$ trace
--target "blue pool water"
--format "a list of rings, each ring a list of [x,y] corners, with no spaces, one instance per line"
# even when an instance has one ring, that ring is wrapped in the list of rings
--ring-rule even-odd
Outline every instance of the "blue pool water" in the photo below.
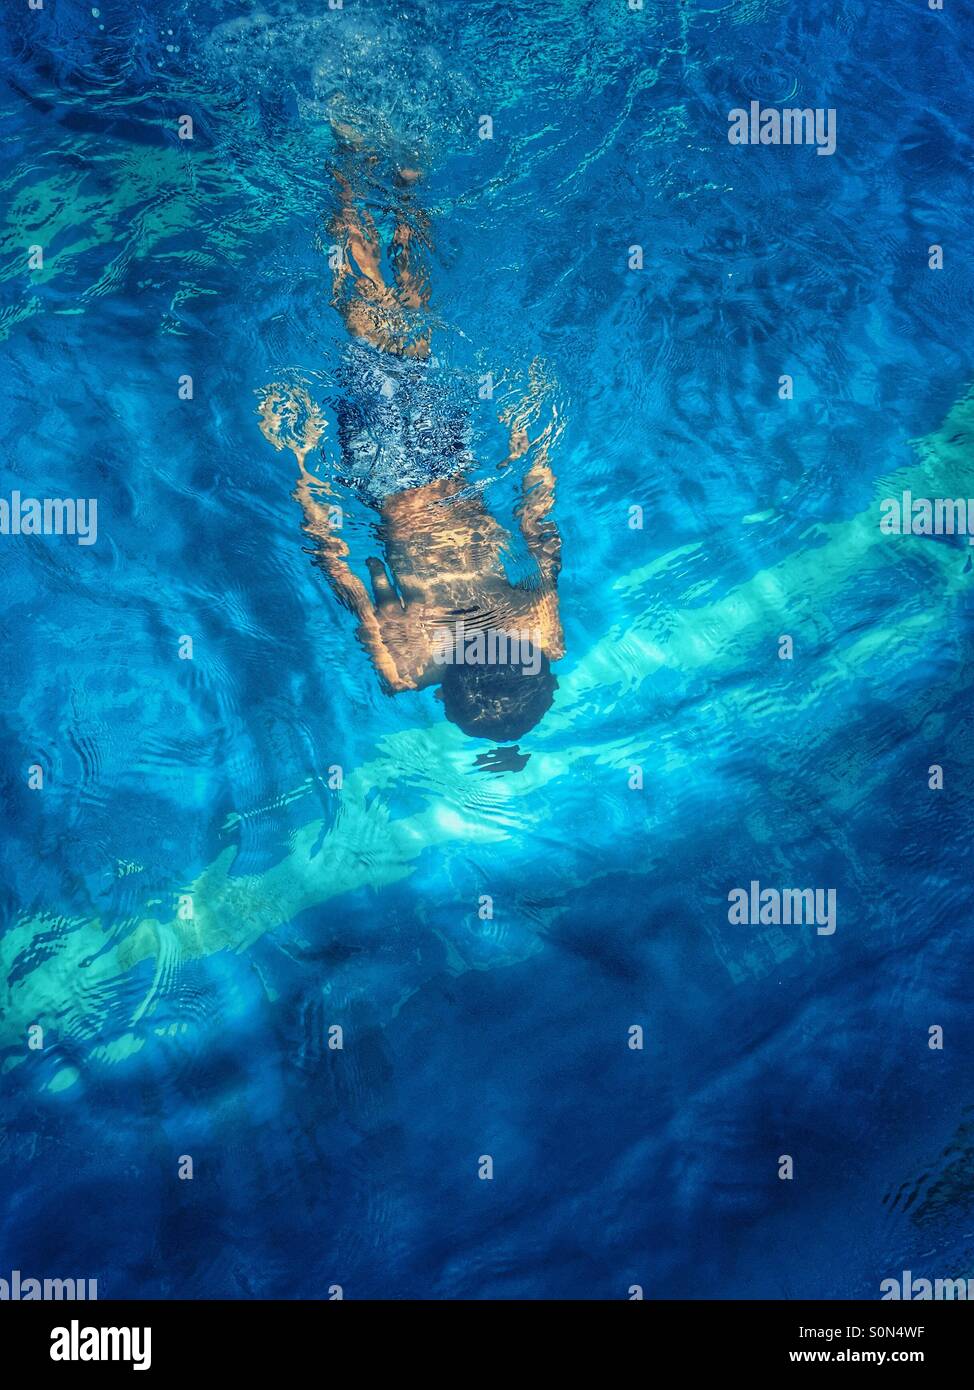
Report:
[[[4,683],[0,1085],[0,1274],[97,1278],[101,1297],[282,1297],[585,1298],[876,1297],[886,1276],[974,1277],[970,862],[974,581],[967,539],[881,535],[878,500],[890,495],[974,497],[974,267],[970,247],[973,28],[961,5],[834,0],[545,0],[349,0],[337,11],[321,0],[50,0],[3,10],[2,495],[98,499],[98,540],[0,535]],[[334,102],[341,100],[382,152],[369,197],[381,217],[390,159],[422,165],[437,368],[465,412],[494,512],[509,521],[519,477],[493,468],[507,444],[497,417],[541,360],[564,431],[553,455],[564,564],[559,587],[566,643],[554,705],[506,771],[445,720],[431,690],[388,698],[306,550],[289,453],[272,450],[257,426],[260,389],[280,381],[305,388],[329,422],[315,468],[334,466],[335,410],[346,332],[329,302]],[[750,102],[836,109],[837,150],[728,144],[727,111]],[[751,883],[836,889],[837,930],[728,922],[728,891]],[[345,533],[356,565],[375,549],[374,514],[347,494]]]

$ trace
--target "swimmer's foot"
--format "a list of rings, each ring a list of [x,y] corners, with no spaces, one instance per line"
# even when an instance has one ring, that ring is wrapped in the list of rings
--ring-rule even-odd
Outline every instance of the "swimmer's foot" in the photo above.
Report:
[[[342,153],[366,154],[369,164],[377,164],[379,157],[374,147],[385,148],[390,160],[395,158],[392,152],[397,142],[393,139],[383,139],[381,133],[384,123],[370,118],[360,110],[355,111],[343,93],[338,92],[331,99],[328,118],[338,151]],[[394,187],[403,190],[412,189],[422,180],[423,172],[415,157],[415,150],[408,151],[400,147],[392,174]],[[362,127],[371,127],[371,143]]]
[[[348,104],[343,93],[336,93],[330,103],[328,120],[338,148],[344,152],[361,152],[366,142],[365,134],[354,124],[354,118],[348,110]]]

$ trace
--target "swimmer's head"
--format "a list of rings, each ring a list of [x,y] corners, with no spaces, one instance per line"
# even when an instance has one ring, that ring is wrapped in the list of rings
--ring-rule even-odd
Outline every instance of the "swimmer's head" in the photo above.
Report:
[[[444,679],[436,697],[442,701],[447,718],[469,736],[505,743],[518,739],[536,725],[551,706],[558,681],[551,672],[547,657],[538,652],[539,661],[530,667],[518,663],[470,664],[457,663],[444,667]]]

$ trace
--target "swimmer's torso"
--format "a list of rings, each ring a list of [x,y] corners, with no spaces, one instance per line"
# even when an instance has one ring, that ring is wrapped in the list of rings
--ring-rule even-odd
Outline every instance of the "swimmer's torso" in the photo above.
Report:
[[[433,657],[436,632],[462,621],[465,629],[529,630],[551,661],[562,656],[562,635],[554,586],[539,581],[536,587],[511,583],[504,570],[503,556],[512,552],[510,534],[486,511],[480,491],[468,488],[461,475],[387,497],[383,503],[380,533],[384,541],[386,562],[396,591],[375,605],[383,640],[400,673],[419,686],[437,683],[443,676]]]

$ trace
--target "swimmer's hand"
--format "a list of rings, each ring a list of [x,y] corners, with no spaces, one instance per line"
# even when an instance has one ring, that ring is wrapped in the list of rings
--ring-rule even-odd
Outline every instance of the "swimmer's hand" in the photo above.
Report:
[[[384,692],[391,696],[405,691],[419,689],[414,681],[407,676],[401,675],[382,637],[381,629],[374,610],[370,607],[366,610],[359,610],[360,621],[357,632],[358,638],[369,654]]]
[[[408,678],[400,677],[397,672],[391,680],[380,672],[379,678],[382,688],[387,695],[391,696],[411,690],[417,690],[418,686]]]

